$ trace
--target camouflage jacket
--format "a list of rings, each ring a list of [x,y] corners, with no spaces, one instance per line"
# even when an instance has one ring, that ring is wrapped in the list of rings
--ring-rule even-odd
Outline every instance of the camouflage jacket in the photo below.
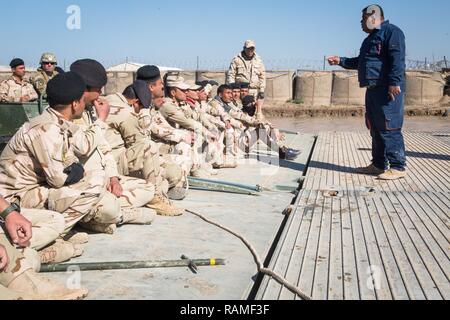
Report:
[[[209,135],[208,130],[200,123],[189,117],[185,115],[186,110],[181,107],[177,105],[170,99],[166,99],[164,104],[159,108],[160,113],[168,122],[172,126],[180,130],[180,128],[196,132],[197,134],[201,134],[205,136]]]
[[[73,142],[75,155],[79,158],[84,167],[85,171],[87,175],[95,175],[104,177],[106,179],[119,176],[116,162],[112,153],[112,149],[105,137],[106,132],[108,127],[103,121],[95,119],[96,115],[94,109],[91,114],[87,109],[83,114],[83,118],[74,122],[79,125],[80,129],[75,135],[75,138]]]
[[[12,76],[5,80],[0,83],[0,102],[19,103],[23,96],[29,96],[30,100],[28,101],[34,101],[38,99],[38,95],[31,84],[25,80],[19,81],[16,77]]]
[[[250,89],[256,89],[260,92],[265,92],[266,86],[266,73],[264,64],[260,56],[256,54],[251,60],[245,59],[242,52],[234,58],[231,63],[227,76],[227,83],[231,83],[244,82],[250,84]]]
[[[186,102],[184,109],[185,108],[189,110],[187,112],[191,113],[193,119],[201,123],[204,127],[210,131],[217,131],[218,127],[215,122],[211,119],[212,117],[210,116],[205,112],[201,109],[201,104],[196,101],[188,99]]]
[[[37,73],[31,80],[31,82],[35,89],[38,94],[42,96],[42,95],[46,95],[46,88],[49,81],[59,74],[57,71],[54,71],[52,75],[50,76],[43,70],[40,68],[37,69]]]
[[[223,122],[225,122],[229,121],[234,128],[237,129],[241,129],[243,128],[243,124],[239,121],[232,117],[233,116],[229,113],[231,109],[231,106],[223,102],[219,96],[216,97],[216,98],[212,100],[209,104],[210,107],[209,112],[212,116],[219,117],[220,117]]]
[[[40,186],[45,186],[51,188],[59,188],[63,187],[68,176],[64,173],[64,169],[74,163],[79,162],[79,160],[75,155],[74,149],[72,143],[77,134],[79,127],[73,123],[66,120],[55,110],[48,108],[43,114],[24,124],[9,142],[2,154],[0,158],[0,192],[7,197],[18,197],[30,190]]]

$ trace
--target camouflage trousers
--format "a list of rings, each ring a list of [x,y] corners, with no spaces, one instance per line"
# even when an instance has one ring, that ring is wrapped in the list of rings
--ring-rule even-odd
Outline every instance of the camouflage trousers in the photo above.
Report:
[[[148,182],[155,186],[155,192],[158,194],[166,194],[169,188],[168,180],[164,176],[164,171],[161,163],[161,159],[158,146],[156,143],[149,139],[147,140],[139,141],[127,149],[126,154],[126,158],[128,162],[128,170],[131,176],[145,179]]]
[[[242,130],[235,128],[231,128],[233,129],[227,129],[224,133],[223,140],[225,143],[225,154],[229,156],[237,155],[239,151],[239,147],[243,132]]]
[[[192,157],[193,151],[192,147],[188,144],[184,142],[181,142],[177,144],[167,143],[162,141],[157,143],[162,159],[163,166],[166,170],[166,175],[168,180],[171,181],[171,188],[174,182],[178,181],[176,186],[183,186],[185,183],[189,174],[194,166]],[[176,171],[171,173],[170,167]],[[181,175],[175,175],[176,172],[181,173]]]
[[[239,147],[242,151],[249,152],[252,147],[259,141],[261,141],[265,144],[272,150],[278,152],[280,147],[281,148],[285,146],[285,142],[280,138],[281,136],[279,130],[271,128],[269,125],[259,125],[261,126],[248,128],[247,130],[242,133],[239,139]]]
[[[32,190],[21,196],[21,205],[25,207],[33,207],[41,209],[47,209],[61,213],[64,219],[64,227],[61,235],[65,235],[80,221],[87,222],[92,221],[103,224],[114,224],[120,221],[122,214],[122,210],[128,208],[135,208],[144,206],[153,199],[155,190],[153,185],[143,180],[127,177],[120,177],[123,190],[123,196],[118,198],[106,190],[110,181],[104,176],[104,171],[98,171],[97,174],[90,172],[83,180],[76,184],[58,189],[48,189],[44,187],[40,187]]]
[[[122,213],[128,209],[144,207],[153,200],[155,193],[155,187],[144,180],[130,177],[121,176],[119,177],[123,192],[121,197],[117,197],[113,194],[105,190],[100,196],[98,202],[88,214],[82,218],[82,222],[93,222],[101,224],[117,224],[122,218]]]
[[[16,249],[10,242],[5,234],[0,234],[0,246],[3,246],[6,250],[9,260],[8,266],[4,272],[0,272],[0,300],[17,299],[14,294],[14,293],[6,289],[14,279],[15,279],[27,270],[32,269],[32,264],[25,258],[23,254],[23,250]]]
[[[52,243],[59,238],[64,231],[65,227],[65,223],[64,218],[60,213],[46,210],[42,209],[27,209],[23,208],[21,212],[24,217],[31,222],[32,226],[32,238],[30,242],[30,248],[36,250],[40,250]],[[3,229],[0,228],[0,233],[4,233]]]

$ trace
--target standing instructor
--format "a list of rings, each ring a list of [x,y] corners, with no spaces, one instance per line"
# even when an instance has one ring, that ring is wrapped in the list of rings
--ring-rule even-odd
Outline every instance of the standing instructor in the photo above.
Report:
[[[367,88],[366,99],[366,123],[371,132],[373,161],[370,166],[358,169],[358,173],[378,176],[382,180],[396,180],[406,177],[406,163],[405,146],[402,131],[404,115],[405,69],[406,69],[405,56],[406,47],[405,42],[405,36],[401,29],[385,20],[383,9],[378,5],[372,5],[364,8],[361,22],[363,31],[369,34],[362,44],[358,58],[346,58],[335,56],[328,57],[329,65],[338,65],[346,69],[358,69],[360,86]]]

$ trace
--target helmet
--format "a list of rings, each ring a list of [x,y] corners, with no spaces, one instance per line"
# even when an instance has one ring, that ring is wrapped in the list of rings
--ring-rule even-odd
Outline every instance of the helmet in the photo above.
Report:
[[[52,53],[44,53],[41,57],[40,64],[48,62],[51,63],[57,63],[57,60],[56,55],[55,55]]]

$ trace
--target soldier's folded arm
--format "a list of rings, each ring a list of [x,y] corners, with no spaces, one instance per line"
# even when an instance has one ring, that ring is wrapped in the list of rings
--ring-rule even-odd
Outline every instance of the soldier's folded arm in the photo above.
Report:
[[[90,126],[84,129],[80,127],[74,129],[75,132],[73,136],[74,146],[74,151],[77,156],[82,157],[89,157],[98,147],[103,140],[103,133],[107,131],[107,126],[102,120],[98,120]]]
[[[192,119],[190,119],[186,118],[186,117],[182,111],[174,108],[167,108],[165,114],[167,119],[178,124],[183,128],[188,130],[195,131],[197,127],[196,122]]]
[[[403,81],[402,80],[405,73],[405,53],[406,47],[405,40],[405,36],[402,31],[398,29],[394,29],[388,37],[387,39],[388,47],[388,55],[391,68],[388,76],[389,86],[400,86]]]
[[[69,176],[70,172],[69,168],[75,163],[76,158],[65,155],[64,147],[65,148],[62,136],[57,134],[55,130],[49,130],[45,133],[37,136],[29,140],[30,150],[38,163],[39,163],[45,175],[47,184],[52,188],[60,188],[66,185],[66,182]]]

